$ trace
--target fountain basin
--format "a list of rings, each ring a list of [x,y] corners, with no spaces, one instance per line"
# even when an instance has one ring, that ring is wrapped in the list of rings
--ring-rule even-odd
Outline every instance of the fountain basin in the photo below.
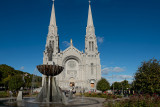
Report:
[[[38,65],[37,68],[39,72],[45,75],[50,76],[55,76],[59,74],[63,71],[64,67],[57,65]]]

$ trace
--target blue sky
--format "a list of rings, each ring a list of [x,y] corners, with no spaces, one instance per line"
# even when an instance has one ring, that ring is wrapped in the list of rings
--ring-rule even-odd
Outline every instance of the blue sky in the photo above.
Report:
[[[121,81],[125,79],[131,81],[134,74],[143,61],[147,61],[152,58],[160,59],[160,0],[92,0],[91,3],[93,19],[97,38],[98,38],[98,49],[100,53],[101,62],[103,75],[102,76],[109,80],[112,84],[113,81]],[[0,4],[0,64],[6,64],[25,72],[33,73],[35,68],[37,64],[42,64],[43,56],[43,51],[44,51],[50,18],[52,5],[52,0],[3,0]],[[84,50],[84,42],[87,23],[88,7],[88,0],[56,0],[55,3],[56,19],[58,28],[58,32],[60,40],[60,49],[63,50],[67,48],[67,44],[72,37],[74,46],[81,51]]]

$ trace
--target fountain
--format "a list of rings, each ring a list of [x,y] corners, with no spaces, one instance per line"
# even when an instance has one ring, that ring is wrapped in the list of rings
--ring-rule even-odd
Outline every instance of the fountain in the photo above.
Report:
[[[60,86],[59,88],[56,82],[56,80],[54,76],[58,75],[62,72],[64,68],[58,65],[38,65],[37,67],[38,71],[44,75],[45,75],[44,78],[44,83],[42,88],[40,92],[37,96],[35,100],[37,102],[53,102],[66,104],[66,99],[60,88]]]
[[[54,76],[58,75],[62,72],[64,68],[60,66],[56,65],[38,65],[37,67],[38,71],[44,75],[44,82],[42,88],[40,92],[36,97],[37,98],[24,98],[23,100],[19,101],[8,102],[7,100],[3,101],[0,101],[0,106],[4,106],[5,107],[10,106],[19,107],[23,106],[28,107],[42,107],[40,106],[49,107],[61,107],[78,106],[85,106],[97,104],[100,103],[97,100],[88,98],[82,98],[76,97],[72,98],[72,94],[71,90],[67,99],[64,93],[63,93],[59,87],[56,82],[56,78]]]

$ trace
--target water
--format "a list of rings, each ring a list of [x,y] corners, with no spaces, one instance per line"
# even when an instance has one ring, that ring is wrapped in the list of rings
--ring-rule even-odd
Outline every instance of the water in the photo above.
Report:
[[[9,100],[0,100],[0,107],[80,107],[80,106],[84,107],[90,105],[98,104],[100,102],[94,99],[87,98],[83,98],[83,102],[81,98],[75,97],[77,98],[72,98],[74,99],[70,100],[68,105],[65,105],[61,103],[54,103],[50,102],[48,103],[34,102],[35,99],[34,98],[30,99],[32,98],[26,98],[21,102],[8,103]]]
[[[38,77],[37,79],[36,76],[40,76],[42,75],[38,72],[37,68],[35,68],[32,74],[33,74],[31,85],[31,95],[33,95],[35,91],[35,89],[37,89],[41,87],[42,86],[36,87],[38,86],[37,81]],[[36,84],[37,84],[37,85],[36,86]]]

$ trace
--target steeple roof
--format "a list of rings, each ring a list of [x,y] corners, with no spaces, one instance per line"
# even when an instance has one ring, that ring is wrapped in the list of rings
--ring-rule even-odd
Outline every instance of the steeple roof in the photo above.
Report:
[[[53,1],[52,9],[50,21],[50,26],[55,26],[56,28],[56,22],[55,11],[54,4],[54,0]]]
[[[93,27],[94,26],[93,23],[92,13],[91,9],[90,0],[89,2],[89,7],[88,14],[88,18],[87,27],[92,26]]]

